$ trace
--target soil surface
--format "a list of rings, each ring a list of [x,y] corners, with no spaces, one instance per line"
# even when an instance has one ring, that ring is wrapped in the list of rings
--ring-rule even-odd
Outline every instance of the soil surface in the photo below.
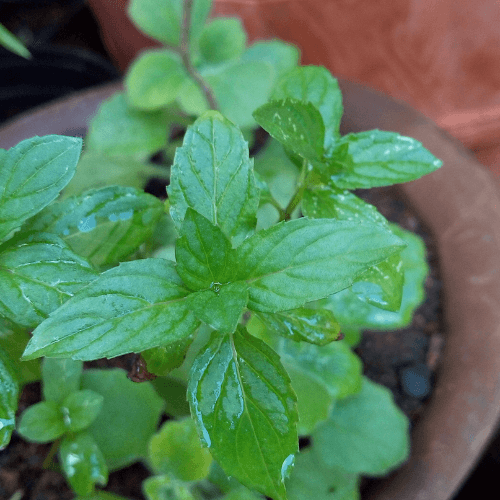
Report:
[[[407,328],[393,332],[365,332],[356,351],[364,363],[364,373],[372,380],[386,386],[391,390],[398,405],[414,424],[419,417],[432,390],[434,376],[444,341],[440,304],[440,283],[436,248],[431,234],[425,229],[412,210],[399,196],[394,188],[380,188],[356,193],[375,205],[386,218],[422,236],[426,244],[430,272],[426,282],[426,300],[417,310],[411,325]],[[43,464],[51,446],[24,442],[15,432],[9,447],[0,453],[0,500],[69,500],[75,497],[67,485],[62,475],[55,471],[44,469]],[[138,463],[111,474],[106,490],[131,499],[144,500],[141,490],[141,483],[150,474],[142,464]],[[99,360],[85,365],[103,368],[117,365],[131,373],[137,366],[136,355],[132,354],[109,360]],[[19,408],[19,415],[29,406],[40,401],[41,392],[40,383],[33,383],[26,386],[21,396]],[[417,388],[425,387],[425,391],[416,391],[404,381],[409,379],[418,380]],[[370,481],[363,481],[363,487],[369,486]]]

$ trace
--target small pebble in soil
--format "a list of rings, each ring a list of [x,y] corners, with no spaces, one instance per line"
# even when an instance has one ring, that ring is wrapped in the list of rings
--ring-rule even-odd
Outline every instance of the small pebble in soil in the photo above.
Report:
[[[427,365],[423,363],[416,363],[401,369],[400,378],[402,389],[408,395],[421,399],[425,399],[431,392],[431,371]]]

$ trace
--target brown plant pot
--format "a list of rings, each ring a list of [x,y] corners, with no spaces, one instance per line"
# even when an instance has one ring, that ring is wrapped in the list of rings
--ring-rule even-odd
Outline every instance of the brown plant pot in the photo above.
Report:
[[[500,412],[500,317],[497,310],[500,299],[500,195],[492,178],[459,143],[440,130],[429,120],[408,106],[354,83],[341,80],[345,111],[342,126],[343,133],[376,128],[395,131],[418,139],[435,155],[445,162],[441,169],[416,181],[401,186],[401,194],[417,211],[437,239],[443,285],[446,345],[438,372],[436,386],[422,417],[413,430],[411,458],[404,466],[369,491],[364,498],[383,500],[449,500],[470,472],[495,429]],[[9,148],[30,136],[51,134],[84,135],[87,125],[102,101],[120,88],[120,84],[111,84],[79,93],[24,115],[0,128],[0,148]]]

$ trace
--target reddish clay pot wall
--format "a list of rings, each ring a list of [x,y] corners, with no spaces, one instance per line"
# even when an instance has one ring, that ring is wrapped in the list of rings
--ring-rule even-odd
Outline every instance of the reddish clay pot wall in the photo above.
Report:
[[[439,170],[419,180],[402,186],[402,193],[415,208],[437,238],[444,288],[444,307],[446,326],[446,344],[433,395],[413,433],[412,457],[405,466],[368,493],[366,498],[380,500],[449,500],[472,468],[496,426],[500,412],[500,315],[498,307],[500,303],[500,196],[489,173],[482,168],[459,143],[440,130],[426,118],[405,105],[354,83],[340,81],[344,96],[345,114],[342,125],[343,132],[377,128],[395,131],[417,138],[437,156],[444,160],[444,166]],[[101,101],[119,89],[115,83],[95,90],[90,90],[23,116],[0,129],[0,148],[8,148],[33,135],[82,133]]]

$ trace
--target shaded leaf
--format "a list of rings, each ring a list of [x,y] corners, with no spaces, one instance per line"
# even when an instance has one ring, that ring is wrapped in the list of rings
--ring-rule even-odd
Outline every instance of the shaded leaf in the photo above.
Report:
[[[82,287],[95,279],[97,274],[93,267],[85,260],[73,253],[65,242],[55,235],[47,233],[33,234],[16,236],[0,246],[0,287],[2,291],[0,298],[0,313],[4,316],[20,326],[33,328],[44,320],[49,314],[60,306]]]
[[[357,394],[338,402],[327,420],[319,425],[313,434],[313,439],[318,458],[328,467],[338,467],[350,473],[380,476],[387,473],[405,461],[409,454],[409,423],[407,418],[395,404],[391,392],[386,388],[372,382],[364,377],[361,391]]]
[[[279,40],[260,40],[252,44],[243,54],[241,58],[244,61],[262,61],[270,63],[274,69],[276,78],[294,68],[299,62],[300,55],[298,49],[292,45]]]
[[[397,133],[377,130],[348,134],[341,138],[330,153],[332,166],[331,182],[338,188],[351,189],[385,186],[417,179],[435,170],[441,166],[442,162],[435,157],[416,140],[408,137],[401,136]]]
[[[132,188],[112,186],[90,191],[76,197],[69,198],[62,202],[52,204],[26,223],[23,229],[29,231],[50,232],[58,235],[79,255],[86,258],[96,266],[116,264],[137,250],[142,243],[151,237],[164,211],[163,203],[153,196]]]
[[[228,475],[235,477],[244,484],[278,500],[286,498],[284,483],[286,472],[293,462],[293,455],[297,450],[296,423],[297,419],[295,395],[290,385],[290,381],[276,354],[263,342],[250,336],[244,328],[239,328],[235,334],[223,336],[215,331],[206,347],[200,353],[193,364],[188,390],[188,396],[193,416],[197,424],[200,437],[205,445],[211,448],[211,453]]]
[[[95,484],[103,486],[107,485],[108,475],[108,471],[104,457],[98,446],[90,435],[85,432],[74,435],[65,437],[60,445],[59,454],[60,463],[65,475],[73,490],[79,495],[88,495],[93,493]]]
[[[239,58],[244,51],[246,43],[246,34],[240,18],[220,18],[212,19],[204,28],[199,39],[200,52],[204,60],[210,63],[218,63],[233,59]]]
[[[84,371],[82,378],[82,389],[89,389],[102,395],[104,399],[102,409],[88,429],[104,456],[109,469],[113,470],[124,467],[138,460],[146,457],[148,442],[157,429],[164,402],[157,394],[149,382],[138,384],[128,380],[125,371],[118,369],[101,370],[91,369]]]
[[[83,366],[83,362],[69,359],[56,359],[44,358],[42,362],[43,390],[43,396],[46,401],[53,401],[59,405],[66,397],[80,389],[80,383]]]
[[[49,135],[42,137],[35,137],[23,141],[3,154],[2,167],[0,171],[0,240],[4,239],[12,230],[18,228],[28,218],[34,215],[54,200],[73,177],[82,147],[82,139],[55,135]]]
[[[41,356],[60,357],[68,357],[85,360],[113,357],[130,352],[140,352],[146,349],[178,341],[192,334],[199,324],[188,308],[186,298],[189,293],[184,287],[174,268],[174,263],[161,259],[145,259],[125,263],[102,274],[96,280],[56,311],[35,330],[24,354],[25,360]]]
[[[156,474],[167,474],[186,482],[200,480],[207,477],[212,460],[210,453],[207,448],[202,447],[197,433],[195,424],[192,418],[187,418],[180,421],[168,420],[150,440],[148,450],[149,459]]]
[[[179,55],[169,50],[161,49],[151,49],[143,52],[133,62],[127,73],[125,84],[127,91],[127,97],[131,105],[138,109],[149,110],[162,109],[175,100],[187,77],[187,73]]]
[[[258,232],[245,240],[237,250],[237,260],[240,266],[238,279],[247,281],[249,285],[249,309],[265,312],[275,312],[297,308],[310,301],[318,299],[345,288],[354,282],[363,271],[404,247],[404,243],[389,231],[377,225],[356,224],[352,222],[323,219],[309,219],[304,218],[282,223]]]
[[[311,102],[319,111],[323,119],[325,128],[324,149],[329,150],[340,136],[339,133],[340,121],[343,113],[342,98],[341,92],[337,81],[329,72],[326,68],[315,66],[302,66],[296,68],[285,74],[278,82],[273,92],[272,99],[279,99],[291,98],[300,100],[304,102]]]
[[[189,335],[189,336],[165,346],[161,346],[146,350],[141,353],[147,365],[147,369],[149,372],[159,376],[164,376],[174,369],[180,366],[184,361],[187,351],[194,339],[194,335]]]
[[[184,483],[173,478],[166,474],[165,475],[161,475],[149,477],[143,482],[142,489],[147,500],[195,500],[195,497],[191,493],[189,487]]]
[[[340,326],[332,312],[325,309],[319,309],[300,308],[271,314],[260,312],[258,315],[264,323],[272,332],[281,336],[297,342],[303,341],[322,346],[338,339],[340,332]]]
[[[86,149],[114,156],[141,155],[145,157],[156,152],[166,145],[167,141],[166,129],[168,121],[166,115],[161,111],[147,112],[131,108],[126,101],[124,93],[118,93],[109,99],[103,102],[96,115],[91,121],[86,141]]]
[[[255,226],[255,219],[259,201],[259,194],[253,176],[253,163],[248,156],[248,146],[238,128],[219,113],[211,111],[206,113],[187,130],[182,147],[177,149],[171,175],[171,181],[168,191],[170,202],[170,213],[176,225],[180,227],[188,206],[206,218],[214,225],[219,226],[227,237],[242,240]]]
[[[20,422],[17,427],[17,432],[25,439],[33,442],[44,443],[53,441],[65,434],[67,430],[63,420],[63,416],[57,404],[53,401],[44,401],[31,406],[23,412]]]
[[[17,371],[12,360],[7,352],[0,345],[0,450],[2,450],[9,444],[12,433],[15,427],[15,415],[18,407],[19,387],[20,386]]]

